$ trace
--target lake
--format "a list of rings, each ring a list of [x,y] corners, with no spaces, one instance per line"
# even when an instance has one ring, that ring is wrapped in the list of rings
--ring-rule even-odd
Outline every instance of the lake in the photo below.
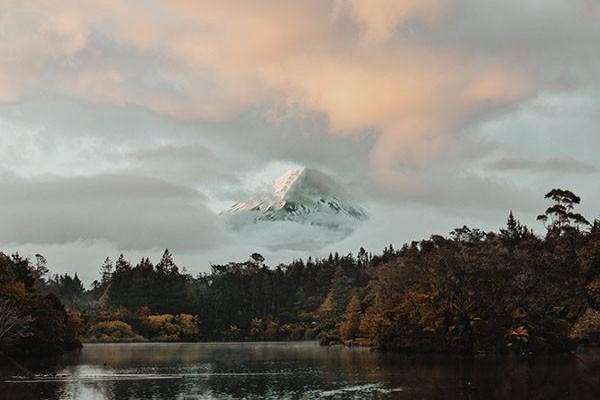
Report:
[[[67,355],[53,364],[35,367],[36,376],[27,378],[7,365],[1,371],[0,400],[61,399],[180,399],[184,400],[205,399],[422,399],[426,400],[441,399],[600,399],[600,351],[589,351],[576,357],[567,356],[530,360],[508,357],[466,359],[446,356],[411,356],[373,352],[363,348],[322,347],[312,342],[284,342],[286,343],[88,344],[79,352]]]

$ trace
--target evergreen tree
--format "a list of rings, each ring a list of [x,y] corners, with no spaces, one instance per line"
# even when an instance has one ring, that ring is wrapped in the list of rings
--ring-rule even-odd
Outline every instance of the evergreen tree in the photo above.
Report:
[[[142,257],[142,258],[138,264],[136,265],[135,270],[144,275],[146,275],[150,274],[154,272],[154,266],[148,257]]]
[[[172,255],[168,249],[165,249],[160,261],[156,264],[156,269],[159,273],[168,274],[178,274],[178,268],[174,262]]]
[[[126,272],[131,270],[131,263],[127,260],[125,258],[123,254],[121,253],[119,257],[115,263],[115,273],[121,273]]]
[[[359,336],[360,331],[360,327],[362,315],[362,311],[360,301],[357,295],[353,295],[349,302],[345,312],[344,319],[340,327],[340,333],[343,339],[348,340],[352,340]]]
[[[49,271],[47,267],[47,261],[45,257],[39,253],[35,255],[36,260],[35,267],[32,269],[31,274],[35,282],[34,286],[37,290],[41,292],[45,292],[44,286],[46,285],[46,276]]]
[[[36,279],[43,280],[43,278],[47,275],[49,271],[47,267],[47,262],[46,258],[42,255],[41,254],[37,254],[35,255],[36,261],[34,272]]]
[[[106,257],[100,269],[101,277],[101,285],[105,285],[109,282],[113,272],[114,268],[114,266],[112,260],[108,257]]]
[[[500,229],[500,237],[504,240],[510,242],[517,242],[523,239],[529,235],[529,232],[526,226],[522,225],[514,216],[512,211],[510,211],[507,221],[505,229]]]
[[[336,308],[335,301],[331,292],[330,291],[324,299],[320,306],[318,311],[321,323],[320,328],[325,331],[335,328],[336,320],[334,312]]]
[[[334,274],[332,279],[330,292],[333,302],[333,309],[332,311],[335,318],[341,317],[349,300],[352,293],[352,281],[346,274],[341,266],[338,266]]]

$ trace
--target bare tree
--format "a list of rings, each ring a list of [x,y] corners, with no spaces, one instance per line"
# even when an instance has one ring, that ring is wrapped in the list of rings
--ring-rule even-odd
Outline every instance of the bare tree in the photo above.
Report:
[[[20,311],[18,306],[6,299],[0,299],[0,345],[3,344],[12,343],[20,339],[31,335],[30,327],[33,321],[32,317]]]

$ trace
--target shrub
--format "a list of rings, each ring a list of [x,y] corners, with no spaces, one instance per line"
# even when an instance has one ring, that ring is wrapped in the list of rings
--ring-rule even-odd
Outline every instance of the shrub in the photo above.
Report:
[[[316,338],[316,329],[314,328],[308,327],[304,332],[304,339],[307,340],[312,340]]]
[[[294,326],[290,332],[289,337],[292,340],[302,340],[304,337],[305,331],[304,327],[300,326]]]
[[[142,323],[144,336],[150,338],[156,338],[160,336],[178,336],[180,330],[178,326],[176,325],[174,316],[170,314],[164,314],[160,315],[151,315],[145,318]]]
[[[590,308],[588,308],[576,322],[570,334],[571,338],[588,345],[600,345],[600,312]]]
[[[176,319],[176,321],[180,328],[180,340],[199,340],[200,333],[198,317],[188,314],[179,314]]]
[[[320,345],[325,346],[334,345],[342,343],[340,337],[336,334],[332,332],[329,332],[323,331],[318,334],[317,338],[319,342]]]
[[[94,324],[90,329],[88,333],[88,341],[93,342],[136,342],[145,340],[141,336],[135,333],[130,325],[122,321],[105,321]]]

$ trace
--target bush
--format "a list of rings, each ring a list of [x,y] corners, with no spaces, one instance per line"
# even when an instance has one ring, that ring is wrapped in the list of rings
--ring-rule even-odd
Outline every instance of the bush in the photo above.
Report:
[[[574,339],[584,344],[591,345],[600,345],[600,312],[590,308],[588,308],[577,321],[571,331],[570,336]]]
[[[303,339],[305,334],[305,330],[304,327],[300,326],[295,326],[291,331],[289,335],[289,338],[292,340],[301,340]]]
[[[268,320],[265,327],[264,334],[264,336],[263,334],[265,340],[275,340],[278,338],[279,330],[279,325],[275,322],[271,320]]]
[[[157,340],[161,337],[179,337],[180,330],[179,326],[176,325],[174,316],[169,314],[163,314],[161,315],[151,315],[145,318],[142,322],[142,332],[144,336],[153,340]]]
[[[200,333],[198,317],[188,314],[181,314],[177,316],[176,321],[180,328],[180,339],[187,341],[198,340],[200,336]]]
[[[341,338],[336,334],[332,332],[329,332],[323,331],[318,334],[317,338],[319,342],[320,345],[325,346],[340,344],[342,343]]]
[[[144,341],[143,337],[135,333],[130,325],[122,321],[105,321],[94,324],[90,329],[88,333],[88,341],[93,342],[137,342]]]
[[[310,328],[309,326],[304,332],[304,339],[307,340],[312,340],[316,338],[316,329],[314,328]]]
[[[164,314],[160,315],[149,315],[141,319],[141,333],[147,338],[153,341],[190,341],[199,339],[200,334],[197,317],[189,314],[180,314],[176,316],[169,314]]]

